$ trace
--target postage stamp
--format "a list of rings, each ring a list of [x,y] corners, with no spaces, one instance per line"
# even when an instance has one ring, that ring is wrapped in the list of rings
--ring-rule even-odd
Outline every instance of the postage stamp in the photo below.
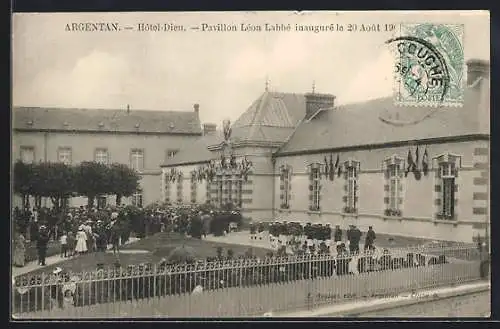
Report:
[[[420,24],[401,24],[399,28],[400,32],[398,36],[386,42],[392,46],[395,53],[394,96],[395,103],[402,105],[429,106],[462,106],[464,98],[464,75],[465,69],[463,44],[464,26],[460,24],[439,24],[424,23]]]

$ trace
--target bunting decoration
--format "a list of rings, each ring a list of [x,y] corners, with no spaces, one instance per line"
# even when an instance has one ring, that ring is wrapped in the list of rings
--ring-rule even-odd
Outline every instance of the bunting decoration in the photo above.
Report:
[[[200,182],[204,180],[208,182],[212,182],[217,173],[221,172],[229,171],[234,174],[238,174],[242,176],[247,180],[249,172],[253,168],[253,164],[245,156],[239,163],[234,155],[232,155],[228,158],[222,156],[219,161],[211,160],[208,164],[199,167],[192,172],[191,179]],[[171,168],[170,172],[165,173],[166,181],[175,182],[183,173],[175,168]]]
[[[424,176],[427,176],[428,174],[429,165],[428,160],[428,156],[427,149],[426,147],[422,158],[422,170],[424,174]]]
[[[336,165],[334,168],[333,160],[333,156],[331,153],[330,157],[329,168],[329,177],[330,181],[332,181],[334,180]]]

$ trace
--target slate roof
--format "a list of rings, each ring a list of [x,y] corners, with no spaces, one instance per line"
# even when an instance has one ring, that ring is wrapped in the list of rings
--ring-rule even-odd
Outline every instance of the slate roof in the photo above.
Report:
[[[231,126],[232,130],[231,141],[234,143],[245,142],[284,143],[290,136],[298,124],[305,115],[305,98],[304,94],[273,92],[266,91],[256,100],[249,107]],[[162,166],[168,166],[200,162],[207,161],[215,156],[208,149],[209,146],[215,146],[219,144],[224,140],[221,132],[217,131],[216,135],[210,135],[204,136],[192,142],[187,143],[181,146],[180,151],[172,158],[166,161]]]
[[[60,130],[87,132],[110,132],[133,133],[142,132],[146,133],[173,134],[201,134],[202,130],[198,113],[191,111],[162,111],[140,110],[131,110],[129,114],[125,109],[115,110],[93,109],[58,108],[24,107],[13,107],[13,129],[61,131]]]
[[[400,106],[395,105],[392,97],[378,99],[357,104],[350,104],[323,110],[310,120],[306,120],[299,125],[286,144],[281,147],[276,153],[277,156],[306,151],[330,149],[383,143],[401,141],[478,134],[489,134],[489,126],[483,122],[489,121],[489,102],[490,98],[489,79],[481,77],[476,83],[466,88],[464,96],[464,105],[460,107],[450,107],[432,108],[428,107]],[[479,120],[480,116],[484,120]]]
[[[305,116],[305,98],[304,94],[300,94],[266,91],[256,100],[252,104],[232,125],[232,142],[245,141],[252,141],[281,143],[285,141],[293,131],[302,118]]]
[[[183,144],[178,152],[171,158],[166,160],[161,166],[162,167],[173,165],[178,165],[185,164],[206,162],[217,156],[207,149],[209,146],[218,144],[222,139],[222,134],[218,131],[213,135],[206,135],[199,138],[193,141],[187,141]]]

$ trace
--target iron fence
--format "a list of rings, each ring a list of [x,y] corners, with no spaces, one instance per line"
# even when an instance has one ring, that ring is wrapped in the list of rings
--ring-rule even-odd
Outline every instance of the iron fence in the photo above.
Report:
[[[15,278],[12,291],[12,313],[15,318],[73,318],[156,317],[222,317],[261,316],[265,313],[309,309],[322,305],[369,298],[388,297],[404,292],[472,281],[480,278],[481,259],[477,249],[468,247],[448,248],[410,248],[394,250],[381,255],[365,254],[350,256],[312,255],[267,258],[263,259],[239,259],[178,265],[156,264],[145,264],[123,268],[111,268],[82,273],[69,273],[65,275],[26,275]]]

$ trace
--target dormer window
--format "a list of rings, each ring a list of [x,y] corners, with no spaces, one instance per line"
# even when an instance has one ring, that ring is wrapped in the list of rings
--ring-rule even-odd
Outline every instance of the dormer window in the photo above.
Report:
[[[103,122],[99,122],[98,126],[101,128],[104,127],[104,123]]]
[[[32,126],[33,125],[33,121],[32,120],[28,120],[30,121],[27,121],[27,125]]]
[[[136,122],[135,127],[137,130],[140,126],[140,124],[138,123],[137,124]]]
[[[172,129],[176,126],[175,125],[172,121],[169,126],[171,130]]]
[[[66,128],[67,127],[69,126],[69,123],[65,121],[63,124]]]

